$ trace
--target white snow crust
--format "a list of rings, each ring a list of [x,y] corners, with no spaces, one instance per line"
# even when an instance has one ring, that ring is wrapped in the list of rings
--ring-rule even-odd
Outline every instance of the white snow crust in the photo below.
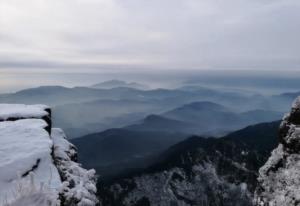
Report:
[[[45,110],[49,108],[48,106],[44,105],[34,105],[14,104],[0,104],[0,120],[4,120],[4,121],[10,118],[20,118],[24,119],[31,118],[40,118],[44,116],[48,115],[48,114]]]
[[[57,170],[52,161],[51,150],[53,144],[47,132],[44,128],[47,126],[46,122],[40,119],[25,119],[21,120],[4,122],[0,122],[0,203],[7,202],[14,198],[12,193],[18,185],[23,184],[29,181],[30,171],[33,176],[36,186],[43,184],[47,184],[50,188],[54,190],[60,187],[61,184],[60,177]]]

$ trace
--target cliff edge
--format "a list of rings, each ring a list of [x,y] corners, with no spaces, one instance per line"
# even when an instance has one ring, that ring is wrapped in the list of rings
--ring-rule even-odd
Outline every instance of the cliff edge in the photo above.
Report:
[[[300,206],[300,97],[298,97],[293,104],[290,113],[286,114],[280,126],[279,135],[279,146],[272,152],[271,156],[264,166],[259,171],[258,185],[255,196],[255,203],[259,206]]]
[[[96,191],[96,178],[94,170],[87,170],[83,168],[77,162],[77,150],[72,144],[68,142],[63,131],[57,128],[52,128],[51,115],[51,110],[48,106],[42,105],[0,104],[0,206],[47,206],[51,205],[72,206],[93,206],[97,204]]]

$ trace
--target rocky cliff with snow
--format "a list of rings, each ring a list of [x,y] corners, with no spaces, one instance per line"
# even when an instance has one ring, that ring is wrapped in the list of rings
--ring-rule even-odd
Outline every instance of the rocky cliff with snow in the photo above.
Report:
[[[258,181],[259,181],[259,185],[256,191],[255,198],[256,205],[263,206],[295,206],[300,205],[300,96],[295,101],[289,114],[285,115],[280,127],[279,138],[280,143],[277,148],[273,151],[271,156],[265,165],[260,169]]]
[[[75,147],[67,141],[63,131],[57,128],[52,128],[51,117],[51,109],[43,105],[22,105],[0,104],[0,206],[39,206],[50,205],[73,206],[77,205],[86,206],[93,206],[97,204],[96,191],[96,179],[94,170],[87,170],[83,168],[77,162],[77,152]]]

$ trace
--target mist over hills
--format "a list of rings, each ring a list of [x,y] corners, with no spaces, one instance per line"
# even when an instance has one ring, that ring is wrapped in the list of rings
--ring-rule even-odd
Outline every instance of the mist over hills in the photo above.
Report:
[[[197,85],[216,86],[226,88],[239,88],[243,90],[261,91],[263,93],[271,94],[278,93],[282,93],[287,91],[294,92],[300,89],[299,76],[299,71],[291,71],[279,72],[271,70],[269,71],[261,71],[259,72],[251,70],[245,71],[233,71],[220,72],[216,71],[208,71],[201,75],[195,75],[188,78],[185,82],[186,84]]]
[[[220,136],[226,131],[232,131],[255,123],[272,121],[281,118],[282,114],[278,112],[263,110],[255,110],[241,113],[235,112],[219,104],[205,101],[206,102],[193,102],[163,113],[159,115],[150,115],[136,124],[125,127],[130,130],[147,131],[160,131],[179,132],[189,134],[201,134],[207,136]]]
[[[112,128],[120,128],[134,124],[151,114],[162,116],[169,119],[181,121],[189,124],[188,128],[195,133],[201,129],[194,129],[199,123],[204,121],[204,116],[219,118],[212,110],[204,111],[207,109],[195,108],[188,112],[187,108],[182,111],[176,111],[170,112],[186,105],[205,101],[217,104],[222,106],[234,113],[238,113],[242,118],[244,122],[254,123],[273,120],[277,119],[277,113],[283,113],[290,103],[290,99],[297,95],[297,93],[291,93],[273,96],[263,95],[256,93],[238,90],[239,91],[231,91],[219,88],[218,89],[194,85],[190,86],[180,86],[175,89],[159,89],[141,90],[129,87],[128,82],[126,87],[115,87],[108,89],[99,89],[87,87],[78,87],[70,88],[59,86],[45,86],[24,90],[14,93],[0,95],[0,102],[4,103],[47,104],[53,107],[54,125],[58,125],[64,129],[70,138],[79,137],[91,133],[100,132]],[[125,82],[112,80],[107,82],[113,86],[118,86],[114,83],[121,84]],[[237,119],[235,114],[228,114],[228,118],[233,122]],[[176,114],[181,112],[180,117],[176,116]],[[211,121],[211,127],[216,124]],[[225,111],[220,117],[225,116]],[[216,123],[221,122],[216,119]],[[210,127],[205,130],[209,131]],[[198,117],[194,116],[198,113]],[[197,109],[200,110],[194,113]]]
[[[70,104],[57,106],[53,109],[57,112],[54,115],[54,119],[58,125],[63,125],[67,132],[74,137],[78,137],[90,133],[98,132],[107,129],[115,127],[122,127],[127,125],[142,118],[149,113],[164,111],[163,110],[162,106],[151,102],[139,100],[121,99],[119,100],[97,100],[84,103],[74,104]],[[87,131],[81,131],[81,135],[73,131],[73,128],[84,129]]]
[[[47,103],[53,106],[66,104],[71,103],[75,103],[86,102],[101,99],[118,99],[122,97],[131,97],[133,98],[138,96],[139,92],[138,90],[127,88],[123,88],[101,89],[97,89],[86,87],[78,87],[70,88],[59,86],[40,86],[42,87],[33,88],[19,91],[19,92],[9,94],[5,94],[0,96],[0,100],[1,102],[5,101],[9,103],[16,103],[16,102],[32,104],[35,103]]]

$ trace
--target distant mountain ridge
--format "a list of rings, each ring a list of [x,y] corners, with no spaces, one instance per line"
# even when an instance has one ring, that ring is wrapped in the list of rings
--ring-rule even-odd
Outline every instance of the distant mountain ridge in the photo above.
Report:
[[[263,110],[255,110],[241,113],[237,113],[219,104],[214,103],[212,102],[204,101],[202,102],[192,102],[158,115],[149,115],[137,123],[126,127],[127,129],[143,131],[160,131],[181,132],[192,135],[193,134],[203,134],[211,136],[222,135],[224,131],[231,131],[242,128],[248,125],[272,121],[278,119],[282,116],[282,113],[278,112]]]
[[[168,119],[198,124],[200,122],[204,122],[206,109],[202,109],[202,116],[197,116],[197,112],[193,115],[195,105],[189,105],[199,101],[215,103],[222,105],[228,110],[238,113],[245,112],[239,116],[244,116],[242,122],[248,122],[252,124],[261,120],[264,121],[276,120],[265,118],[265,117],[277,115],[264,111],[282,108],[278,111],[285,111],[281,109],[290,101],[283,97],[268,97],[238,92],[238,93],[200,87],[173,89],[140,90],[126,87],[120,87],[109,89],[100,89],[85,87],[76,87],[72,88],[57,86],[44,86],[35,88],[23,90],[15,93],[7,94],[0,94],[0,103],[48,104],[53,108],[54,124],[58,123],[64,130],[70,138],[76,138],[88,134],[102,131],[114,127],[121,127],[134,124],[148,115],[155,114],[162,116]],[[173,111],[172,116],[162,115],[172,109],[183,107],[186,104],[183,112],[186,117],[183,119],[177,119],[175,115],[181,111]],[[207,115],[209,120],[213,120],[219,124],[221,119],[218,115],[213,115],[211,111]],[[236,118],[230,113],[227,118],[231,118],[231,123]],[[207,136],[208,134],[218,135],[208,128]],[[229,130],[221,128],[221,135]],[[194,133],[200,129],[194,130],[190,127],[187,127]],[[276,102],[280,102],[276,107]],[[251,114],[246,112],[251,110]],[[222,124],[226,125],[226,120]],[[211,127],[215,125],[211,122]],[[213,110],[207,106],[207,109]],[[253,110],[259,110],[255,112]]]
[[[125,87],[132,88],[136,89],[145,90],[149,89],[149,86],[142,84],[134,82],[129,82],[118,80],[108,80],[110,81],[106,81],[96,84],[95,84],[91,86],[92,88],[105,89],[109,89],[121,87]]]

